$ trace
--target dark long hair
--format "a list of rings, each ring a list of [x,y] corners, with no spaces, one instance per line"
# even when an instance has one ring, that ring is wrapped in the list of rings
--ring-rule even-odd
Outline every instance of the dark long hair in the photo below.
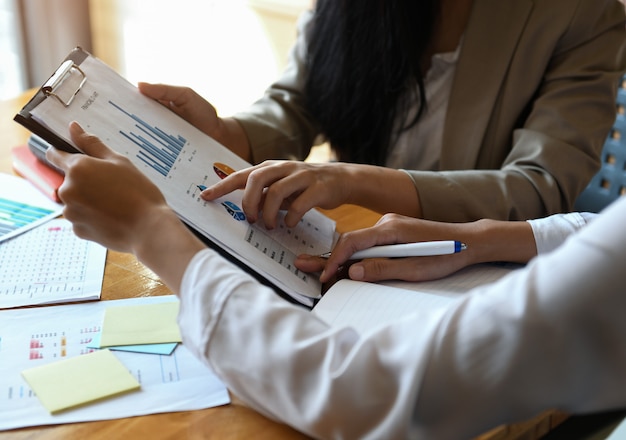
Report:
[[[396,118],[405,121],[412,102],[419,102],[417,114],[404,129],[414,124],[426,106],[422,66],[436,22],[439,0],[317,0],[313,21],[308,30],[307,78],[305,91],[308,109],[320,124],[324,133],[341,161],[383,165],[391,142]]]

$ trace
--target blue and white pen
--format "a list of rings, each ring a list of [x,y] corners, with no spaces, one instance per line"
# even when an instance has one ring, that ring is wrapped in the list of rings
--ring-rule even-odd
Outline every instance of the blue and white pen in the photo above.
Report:
[[[447,240],[441,241],[434,241],[398,244],[376,246],[356,252],[349,259],[382,258],[389,258],[408,257],[423,256],[444,255],[457,253],[468,248],[461,241]],[[332,254],[329,252],[320,256],[327,259]]]

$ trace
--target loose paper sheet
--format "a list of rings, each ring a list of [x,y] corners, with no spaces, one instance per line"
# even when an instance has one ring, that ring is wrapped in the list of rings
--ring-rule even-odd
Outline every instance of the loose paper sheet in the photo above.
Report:
[[[11,239],[0,242],[0,308],[8,308],[24,306],[99,299],[101,295],[107,250],[97,243],[81,239],[74,234],[71,223],[64,219],[53,219]]]
[[[171,356],[120,352],[114,354],[124,364],[141,385],[141,392],[133,392],[52,415],[45,408],[20,374],[23,370],[92,352],[88,347],[94,335],[100,333],[105,308],[112,306],[147,304],[177,300],[174,296],[153,297],[9,310],[0,310],[0,391],[0,430],[31,426],[113,419],[147,414],[193,410],[226,404],[230,401],[227,389],[211,370],[194,357],[181,343]]]

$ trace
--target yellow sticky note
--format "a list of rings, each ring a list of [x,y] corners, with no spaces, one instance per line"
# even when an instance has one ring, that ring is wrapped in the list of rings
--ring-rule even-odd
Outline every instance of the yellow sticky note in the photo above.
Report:
[[[141,388],[140,385],[124,365],[108,350],[100,350],[91,353],[36,367],[22,371],[22,375],[43,405],[51,414],[91,402]]]
[[[177,322],[177,317],[179,309],[179,301],[161,303],[118,307],[110,307],[105,310],[102,328],[100,346],[103,347],[131,345],[179,342],[182,341]]]

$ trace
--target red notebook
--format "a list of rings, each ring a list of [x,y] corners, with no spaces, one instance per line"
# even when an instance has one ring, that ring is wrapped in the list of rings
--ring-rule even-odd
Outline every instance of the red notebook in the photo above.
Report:
[[[12,149],[12,165],[15,172],[31,182],[35,186],[53,200],[57,202],[61,202],[57,194],[57,190],[63,182],[64,177],[62,174],[41,162],[30,150],[27,145],[21,145]]]

